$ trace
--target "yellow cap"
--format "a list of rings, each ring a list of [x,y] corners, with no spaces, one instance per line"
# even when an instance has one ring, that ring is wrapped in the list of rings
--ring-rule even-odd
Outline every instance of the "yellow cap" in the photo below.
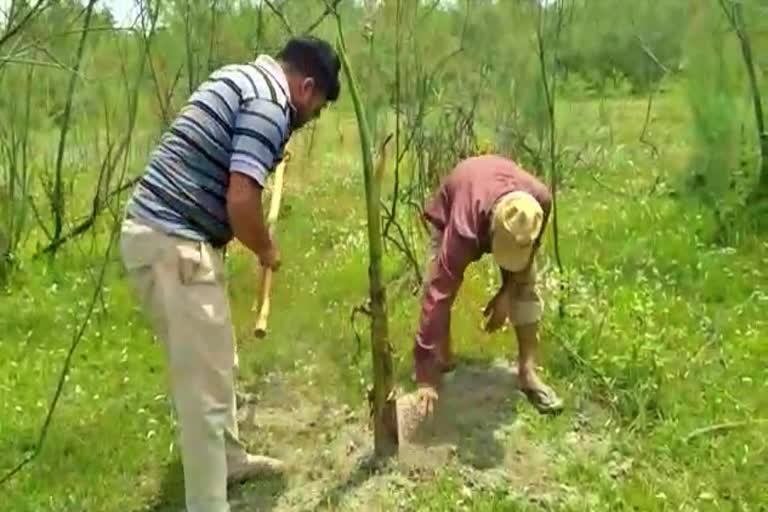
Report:
[[[516,191],[504,195],[498,200],[493,209],[491,223],[491,248],[493,256],[498,264],[503,268],[511,272],[516,272],[524,270],[530,262],[534,243],[541,231],[543,220],[543,211],[537,200],[530,194],[520,191]]]

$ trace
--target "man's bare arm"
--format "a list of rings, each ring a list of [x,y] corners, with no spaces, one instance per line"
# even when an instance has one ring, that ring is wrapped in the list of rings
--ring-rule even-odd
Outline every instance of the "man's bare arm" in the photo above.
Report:
[[[230,177],[230,181],[227,193],[227,210],[230,223],[235,237],[249,249],[258,256],[262,264],[266,266],[272,266],[277,263],[270,260],[270,254],[276,251],[268,231],[264,220],[262,204],[262,189],[255,180],[241,173],[233,172]]]

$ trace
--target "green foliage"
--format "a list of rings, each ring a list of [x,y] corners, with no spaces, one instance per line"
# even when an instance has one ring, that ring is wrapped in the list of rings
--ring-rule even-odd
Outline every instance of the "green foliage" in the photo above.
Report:
[[[677,0],[626,2],[619,0],[587,0],[574,2],[567,39],[560,62],[564,72],[578,74],[589,83],[592,89],[600,93],[613,86],[619,86],[621,79],[627,79],[634,93],[643,93],[656,86],[668,70],[675,71],[680,67],[686,26],[687,14],[687,4]]]
[[[561,197],[565,224],[563,249],[569,270],[566,321],[558,320],[555,294],[561,278],[543,256],[542,292],[547,305],[540,362],[547,380],[567,398],[568,410],[558,419],[542,419],[521,400],[509,411],[510,423],[488,431],[488,440],[518,454],[504,465],[483,470],[453,459],[428,474],[398,472],[382,485],[373,477],[360,486],[344,485],[349,474],[318,461],[295,474],[315,494],[338,485],[349,500],[380,484],[380,493],[367,501],[387,510],[652,510],[680,509],[693,502],[702,511],[726,505],[738,511],[759,508],[765,500],[764,423],[684,440],[694,429],[765,416],[765,362],[766,246],[760,236],[750,235],[729,251],[707,242],[716,227],[703,207],[671,200],[661,193],[648,194],[658,172],[673,180],[665,150],[657,162],[636,140],[646,109],[642,99],[611,102],[602,120],[596,101],[563,104],[559,124],[579,123],[589,133],[604,122],[616,125],[614,146],[601,139],[606,155],[595,172],[603,187],[585,173],[575,175]],[[291,457],[302,451],[322,454],[327,436],[342,436],[351,423],[332,431],[305,419],[306,408],[317,405],[327,416],[331,401],[341,401],[367,419],[364,394],[371,381],[371,364],[363,344],[359,353],[348,312],[365,298],[367,285],[365,216],[355,128],[347,113],[332,110],[320,119],[311,152],[308,133],[301,134],[291,165],[279,243],[286,258],[274,293],[271,335],[260,342],[251,338],[254,260],[235,243],[228,264],[243,386],[259,396],[256,408],[276,421],[285,416],[288,426],[243,423],[244,436],[253,448]],[[165,487],[179,476],[173,419],[169,413],[162,356],[115,261],[83,343],[42,456],[3,491],[13,510],[137,510],[167,499]],[[31,448],[71,331],[83,320],[84,298],[93,288],[92,270],[101,264],[85,242],[62,251],[58,270],[33,261],[13,276],[1,304],[0,372],[10,377],[0,395],[2,468],[8,467]],[[485,260],[468,271],[453,316],[453,335],[459,360],[491,361],[516,350],[510,331],[489,336],[479,332],[479,309],[498,285],[496,269]],[[399,386],[412,387],[411,350],[419,298],[389,286],[391,334]],[[652,134],[660,140],[687,137],[685,92],[660,98]],[[270,499],[289,506],[300,486],[281,490],[266,483],[244,489],[237,499],[246,502]],[[352,441],[364,449],[371,445],[362,419],[363,437],[343,442],[343,469],[355,460],[345,451]],[[398,276],[399,259],[390,253],[385,259],[386,281]],[[333,128],[341,123],[347,132],[342,146]],[[356,324],[364,341],[367,333],[362,317]],[[354,503],[334,510],[360,510],[359,501]]]
[[[695,9],[688,46],[688,65],[687,77],[688,95],[693,118],[691,129],[693,133],[693,143],[686,189],[702,199],[711,210],[720,226],[717,236],[723,242],[733,231],[732,226],[752,185],[748,179],[756,162],[756,142],[753,138],[751,100],[746,83],[746,76],[737,38],[728,29],[728,23],[718,5],[708,5]]]
[[[767,244],[758,228],[768,217],[764,204],[740,208],[752,185],[757,155],[752,108],[737,39],[728,29],[717,2],[566,0],[560,43],[553,53],[553,10],[544,13],[544,72],[554,81],[556,156],[566,178],[559,196],[564,273],[552,269],[552,231],[546,233],[541,287],[547,305],[541,348],[542,373],[567,399],[568,409],[560,419],[541,419],[520,401],[510,422],[487,434],[516,456],[493,469],[475,468],[452,458],[432,474],[399,473],[368,506],[391,510],[757,510],[766,502],[765,423],[749,423],[765,417]],[[349,496],[350,447],[366,444],[365,419],[330,430],[299,415],[308,403],[325,412],[334,399],[366,416],[364,395],[371,382],[371,361],[355,342],[355,329],[365,341],[364,321],[350,322],[349,312],[365,300],[367,282],[364,202],[360,200],[359,146],[349,91],[300,138],[288,179],[279,245],[286,260],[274,294],[273,335],[257,344],[248,336],[254,290],[253,259],[234,245],[229,261],[232,300],[244,386],[259,395],[259,409],[295,420],[281,430],[261,424],[243,434],[253,447],[297,457],[299,446],[323,460],[298,471],[314,493],[332,485]],[[399,129],[399,189],[393,172],[386,172],[381,194],[419,265],[424,251],[417,213],[455,160],[482,151],[499,151],[544,174],[550,129],[537,36],[538,3],[484,0],[455,2],[387,1],[340,4],[352,71],[359,78],[374,142]],[[80,34],[82,4],[56,1],[0,48],[0,89],[15,92],[0,97],[0,255],[13,254],[0,306],[0,472],[31,451],[70,335],[81,321],[107,231],[120,216],[120,200],[110,203],[93,229],[64,248],[52,266],[31,257],[47,241],[46,176],[52,169],[70,72]],[[115,260],[78,354],[42,456],[1,492],[11,510],[136,510],[150,507],[172,480],[177,451],[161,356]],[[140,172],[157,137],[183,104],[189,91],[214,67],[277,49],[287,36],[285,25],[263,2],[163,2],[156,30],[115,30],[110,14],[96,12],[73,102],[70,138],[64,156],[68,227],[90,213],[96,191],[103,194]],[[454,310],[452,329],[458,358],[488,362],[516,351],[511,332],[483,335],[478,310],[498,286],[496,269],[484,259],[468,271]],[[405,259],[387,243],[383,264],[398,385],[412,387],[411,350],[421,297],[399,288]],[[296,32],[316,22],[326,6],[311,0],[272,1]],[[759,72],[768,69],[764,8],[756,2],[744,3]],[[325,437],[342,434],[353,425],[364,434],[343,444],[343,464],[328,470]],[[244,501],[294,503],[270,483],[243,490]],[[696,429],[733,422],[745,425],[683,440]],[[327,18],[314,31],[333,41],[337,28]],[[118,161],[110,181],[98,178],[104,160]],[[132,92],[139,85],[134,125]],[[510,479],[489,485],[502,472]],[[375,486],[375,477],[355,492]]]

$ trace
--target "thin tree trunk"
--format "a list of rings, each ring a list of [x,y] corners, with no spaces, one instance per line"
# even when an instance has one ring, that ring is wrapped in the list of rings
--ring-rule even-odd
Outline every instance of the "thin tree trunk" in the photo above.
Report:
[[[256,52],[261,51],[262,46],[263,24],[263,6],[262,2],[259,2],[257,21],[257,33],[256,40],[257,46],[255,50]]]
[[[556,94],[555,79],[554,75],[550,84],[546,61],[548,50],[545,45],[545,11],[545,7],[539,6],[539,22],[537,30],[538,53],[544,90],[549,125],[548,134],[548,142],[552,199],[552,217],[555,259],[559,270],[562,274],[563,266],[559,246],[557,192],[560,178],[558,166],[556,130],[555,106]],[[557,37],[559,37],[560,26],[562,15],[562,5],[556,6],[558,19],[558,30]],[[556,46],[552,52],[556,52]]]
[[[760,90],[756,74],[750,38],[744,22],[742,2],[732,2],[732,10],[729,10],[725,0],[720,0],[720,4],[729,22],[739,38],[742,55],[748,76],[754,111],[760,151],[760,166],[758,187],[757,191],[759,195],[768,197],[768,133],[765,126],[765,121]]]
[[[739,38],[744,61],[748,74],[753,103],[760,150],[760,171],[759,186],[762,193],[768,193],[768,133],[765,127],[765,120],[762,105],[762,100],[756,74],[752,51],[750,38],[745,28],[743,17],[743,8],[741,3],[734,3],[734,19],[737,25],[737,31]]]
[[[73,99],[83,55],[91,21],[91,17],[96,0],[89,0],[86,10],[82,33],[79,41],[74,68],[70,78],[65,108],[62,120],[62,125],[55,168],[55,180],[52,201],[52,207],[54,218],[53,240],[58,240],[62,233],[65,208],[62,171],[64,153],[70,122]]]
[[[562,277],[564,269],[561,256],[559,241],[559,211],[557,199],[557,193],[560,180],[558,160],[555,108],[556,94],[556,70],[552,73],[551,82],[546,63],[548,49],[545,45],[546,18],[549,14],[544,11],[551,9],[556,9],[556,30],[554,43],[551,51],[553,60],[556,61],[558,44],[563,22],[563,9],[562,0],[556,0],[556,4],[550,7],[538,6],[539,16],[537,31],[538,54],[546,103],[548,122],[548,146],[550,170],[550,185],[552,197],[551,214],[552,222],[554,253],[557,266]],[[561,297],[558,303],[558,312],[561,319],[565,317],[565,306],[564,302],[565,290],[565,281],[561,279],[560,288]],[[540,139],[542,146],[544,139]]]
[[[355,109],[360,136],[364,176],[368,226],[369,250],[369,287],[371,319],[371,344],[374,379],[373,396],[374,440],[375,454],[379,457],[390,457],[397,454],[399,446],[396,403],[394,395],[394,380],[391,347],[388,335],[388,322],[386,292],[383,282],[382,263],[382,231],[380,211],[380,179],[385,163],[385,150],[383,146],[375,171],[373,163],[369,126],[345,50],[341,20],[336,12],[340,42],[340,58]]]
[[[395,164],[394,175],[393,196],[391,207],[391,211],[384,228],[384,236],[388,236],[389,228],[395,220],[397,215],[397,207],[399,199],[400,165],[401,160],[400,156],[401,143],[400,145],[401,111],[401,62],[400,64],[401,54],[400,50],[401,46],[401,4],[400,0],[396,0],[395,13],[395,84],[395,149]]]
[[[211,19],[209,39],[209,44],[207,64],[207,72],[211,73],[217,65],[217,43],[216,39],[217,27],[217,22],[218,0],[211,0],[211,5],[210,9],[211,15]]]
[[[188,73],[188,94],[191,95],[194,91],[195,85],[197,80],[196,75],[196,64],[193,58],[193,53],[190,20],[191,16],[191,11],[190,0],[185,0],[185,15],[184,19],[185,23],[185,42]]]

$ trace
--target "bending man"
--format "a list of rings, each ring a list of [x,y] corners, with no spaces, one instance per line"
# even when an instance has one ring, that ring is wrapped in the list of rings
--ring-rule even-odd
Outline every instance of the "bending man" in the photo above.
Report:
[[[451,309],[468,265],[489,252],[501,269],[502,286],[485,308],[485,331],[494,332],[508,320],[514,326],[519,346],[518,361],[519,388],[541,413],[555,413],[562,409],[562,401],[537,375],[535,361],[542,304],[536,289],[535,255],[551,209],[551,195],[546,185],[511,161],[493,154],[469,158],[459,163],[443,181],[424,214],[432,229],[431,248],[422,302],[420,324],[414,346],[414,357],[421,415],[431,415],[436,403],[442,374],[454,367],[450,346],[450,321]]]

